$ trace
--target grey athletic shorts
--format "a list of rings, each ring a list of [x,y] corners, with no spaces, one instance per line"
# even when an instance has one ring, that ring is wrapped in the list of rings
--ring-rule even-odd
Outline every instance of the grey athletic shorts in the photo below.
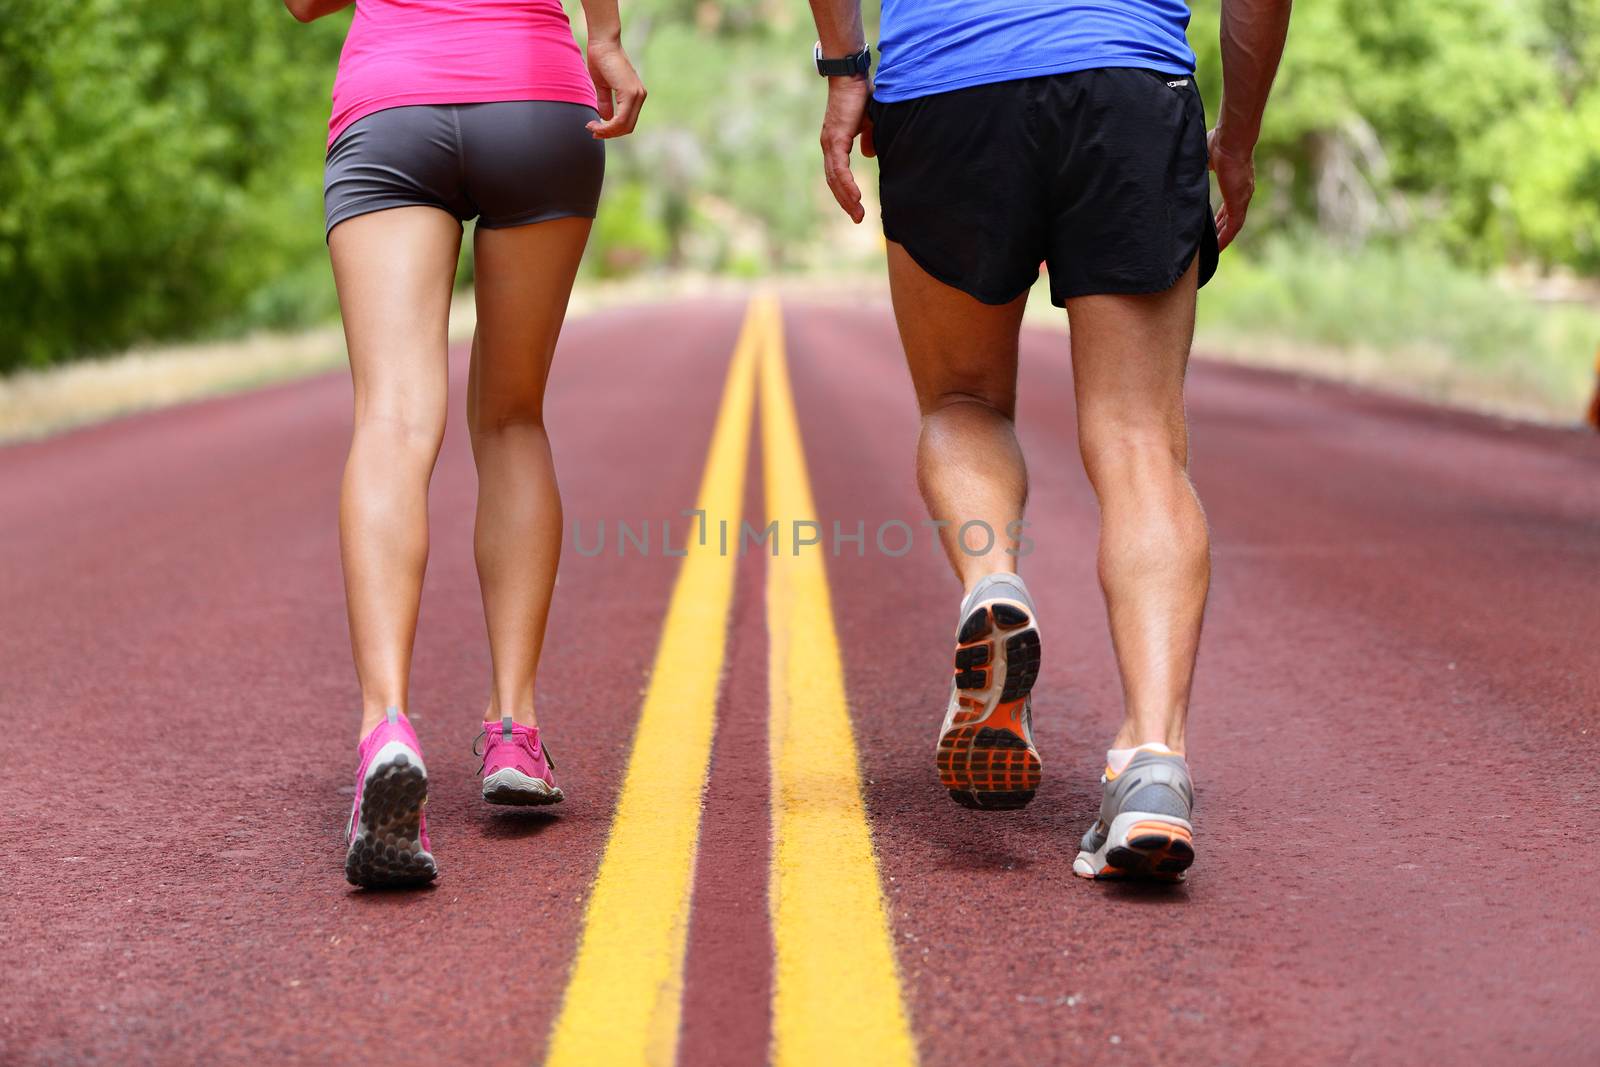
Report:
[[[347,127],[330,147],[326,159],[324,194],[327,233],[343,221],[362,214],[395,207],[423,205],[441,208],[462,221],[476,216],[483,228],[511,227],[571,216],[594,218],[604,173],[604,147],[585,127],[599,116],[591,106],[555,101],[514,101],[466,104],[399,106],[369,114]]]

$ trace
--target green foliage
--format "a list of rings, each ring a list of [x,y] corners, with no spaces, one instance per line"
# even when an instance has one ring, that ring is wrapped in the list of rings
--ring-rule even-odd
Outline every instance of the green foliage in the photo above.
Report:
[[[1592,382],[1592,358],[1600,331],[1600,312],[1587,307],[1546,305],[1464,268],[1442,253],[1418,247],[1374,244],[1355,252],[1334,247],[1312,232],[1289,232],[1261,238],[1249,259],[1225,253],[1221,269],[1198,303],[1200,332],[1225,341],[1275,339],[1345,351],[1379,353],[1397,365],[1411,361],[1466,370],[1480,381],[1497,381],[1551,401],[1553,407],[1586,394]]]
[[[625,275],[667,255],[670,239],[666,226],[660,221],[660,210],[652,210],[648,203],[654,191],[645,182],[612,176],[607,179],[604,205],[598,214],[591,235],[588,263],[592,273],[605,277]]]
[[[1507,173],[1504,206],[1515,225],[1513,248],[1543,260],[1564,263],[1589,273],[1600,273],[1600,86],[1592,85],[1582,89],[1570,108],[1552,108],[1520,116],[1509,141],[1516,156]]]
[[[212,0],[73,0],[0,0],[0,83],[9,116],[0,126],[0,311],[0,370],[250,320],[280,325],[329,310],[328,285],[310,280],[321,251],[319,130],[341,37],[340,25],[301,26],[278,4]]]
[[[1589,270],[1600,269],[1596,219],[1600,107],[1600,0],[1412,0],[1406,3],[1376,3],[1371,0],[1321,0],[1295,7],[1288,46],[1258,151],[1260,189],[1245,238],[1247,245],[1283,228],[1308,222],[1348,246],[1385,233],[1440,245],[1462,261],[1484,268],[1515,257]],[[1220,0],[1195,0],[1192,33],[1210,114],[1215,117],[1221,69],[1217,38]]]
[[[624,40],[651,93],[637,134],[608,144],[607,183],[597,257],[607,270],[622,262],[726,271],[736,262],[781,269],[815,238],[817,224],[825,218],[817,139],[824,89],[809,63],[814,31],[805,5],[797,0],[731,0],[714,4],[676,0],[624,0]],[[628,231],[666,240],[656,253],[642,246],[616,251],[609,243]],[[651,213],[651,224],[622,226],[604,219],[605,213],[639,207]],[[649,188],[646,196],[627,191],[641,185]],[[579,4],[570,0],[567,7],[577,16]]]

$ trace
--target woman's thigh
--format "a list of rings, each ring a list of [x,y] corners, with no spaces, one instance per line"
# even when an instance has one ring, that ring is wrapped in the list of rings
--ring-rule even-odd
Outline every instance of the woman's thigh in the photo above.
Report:
[[[541,421],[543,396],[551,362],[573,284],[592,222],[589,218],[567,217],[528,225],[476,230],[474,240],[477,330],[468,403],[473,430],[489,430],[511,422]]]
[[[453,216],[437,208],[416,206],[376,211],[338,223],[328,237],[354,383],[357,421],[378,419],[396,423],[408,433],[442,435],[447,393],[448,314],[461,234],[460,224]]]

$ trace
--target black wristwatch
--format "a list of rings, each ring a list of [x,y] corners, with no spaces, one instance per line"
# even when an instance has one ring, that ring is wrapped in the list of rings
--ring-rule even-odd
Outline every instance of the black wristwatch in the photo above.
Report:
[[[869,74],[871,67],[871,46],[864,47],[861,52],[846,57],[829,59],[824,58],[820,41],[814,45],[814,57],[818,75],[826,77],[838,77],[864,75]]]

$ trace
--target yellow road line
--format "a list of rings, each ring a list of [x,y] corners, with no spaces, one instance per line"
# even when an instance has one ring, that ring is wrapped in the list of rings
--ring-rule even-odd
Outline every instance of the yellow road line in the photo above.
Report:
[[[780,312],[774,300],[757,298],[765,339],[760,360],[760,403],[767,518],[788,538],[768,561],[767,592],[773,851],[769,896],[775,947],[772,1060],[779,1065],[868,1064],[883,1067],[916,1062],[866,815],[825,566],[820,545],[794,551],[793,523],[816,517],[785,360]]]
[[[706,537],[691,535],[670,602],[607,846],[587,907],[582,937],[546,1059],[552,1067],[673,1063],[678,1042],[683,966],[703,794],[713,737],[727,622],[734,588],[736,556],[719,550],[718,522],[727,520],[736,537],[741,515],[753,410],[756,356],[765,320],[752,305],[732,358],[698,497]]]

